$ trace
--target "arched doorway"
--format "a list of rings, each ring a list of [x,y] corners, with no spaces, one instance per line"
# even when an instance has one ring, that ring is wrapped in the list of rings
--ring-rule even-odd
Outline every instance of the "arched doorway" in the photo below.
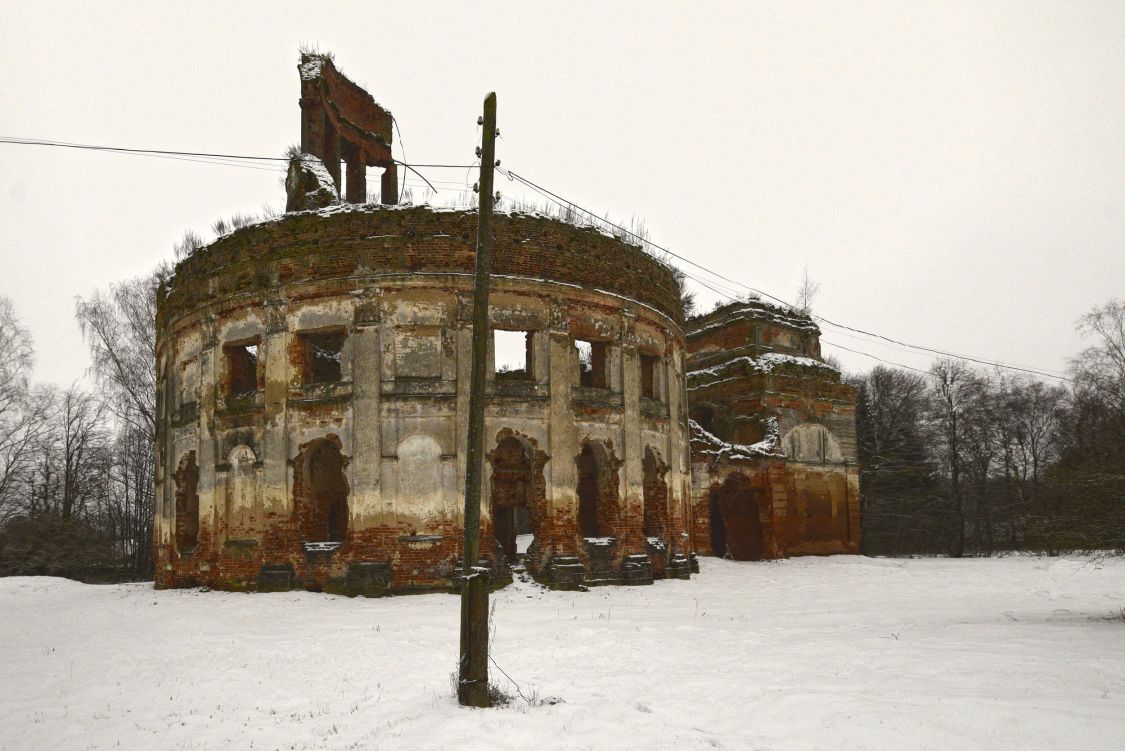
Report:
[[[657,451],[647,446],[643,460],[643,524],[645,537],[663,539],[666,533],[668,518],[668,486],[664,479],[668,469]]]
[[[173,477],[175,484],[175,513],[174,528],[176,549],[182,552],[194,549],[198,541],[199,527],[199,496],[198,491],[199,469],[196,460],[196,453],[193,449],[182,458]]]
[[[576,458],[578,473],[577,493],[579,502],[578,515],[579,534],[583,537],[603,537],[613,534],[617,514],[619,491],[618,467],[620,463],[606,445],[596,440],[588,440],[583,443],[582,451]]]
[[[750,480],[740,473],[734,473],[726,478],[723,484],[712,487],[709,501],[713,555],[741,561],[762,561],[765,551],[764,531],[760,516],[759,491],[751,485]]]
[[[304,446],[295,463],[299,470],[294,485],[294,511],[300,536],[303,542],[343,542],[346,536],[349,516],[347,500],[349,488],[344,472],[347,461],[341,452],[338,439],[334,436],[314,440]]]
[[[517,537],[527,529],[526,534],[534,534],[530,521],[533,487],[533,466],[532,447],[514,435],[509,435],[501,439],[489,456],[492,468],[490,483],[490,509],[494,535],[509,563],[516,563],[518,555]]]

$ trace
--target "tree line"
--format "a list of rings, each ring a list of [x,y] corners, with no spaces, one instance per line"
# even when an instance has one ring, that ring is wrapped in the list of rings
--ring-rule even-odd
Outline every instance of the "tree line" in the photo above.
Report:
[[[86,581],[118,581],[153,577],[152,534],[154,502],[155,376],[155,290],[160,276],[133,280],[76,302],[76,316],[92,356],[95,391],[74,384],[67,389],[32,383],[30,376],[34,360],[34,344],[8,298],[0,297],[0,575],[60,575]]]
[[[858,390],[857,419],[864,553],[871,555],[945,554],[956,557],[1024,550],[1042,552],[1105,550],[1125,551],[1125,301],[1116,300],[1093,309],[1079,320],[1078,329],[1094,343],[1070,362],[1067,380],[1061,386],[1001,371],[987,372],[955,360],[937,360],[926,373],[880,366],[868,374],[851,379]]]

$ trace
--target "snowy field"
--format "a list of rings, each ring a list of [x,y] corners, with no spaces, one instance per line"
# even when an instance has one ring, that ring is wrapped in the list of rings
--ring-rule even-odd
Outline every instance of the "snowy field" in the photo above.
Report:
[[[461,710],[451,696],[450,677],[457,649],[458,598],[435,595],[366,600],[307,593],[245,595],[193,590],[156,592],[148,585],[91,586],[49,578],[0,578],[0,749],[825,749],[1125,749],[1125,560],[1014,558],[987,560],[882,560],[836,557],[749,564],[702,559],[703,574],[692,580],[564,594],[521,582],[496,595],[494,657],[533,702],[486,710]]]

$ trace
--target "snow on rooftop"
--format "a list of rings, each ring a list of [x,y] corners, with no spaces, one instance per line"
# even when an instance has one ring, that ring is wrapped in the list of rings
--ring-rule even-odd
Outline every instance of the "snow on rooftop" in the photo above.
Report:
[[[809,314],[800,311],[790,306],[764,301],[758,293],[747,293],[747,299],[726,304],[704,314],[693,316],[688,323],[688,335],[690,336],[727,325],[734,319],[747,318],[763,321],[767,321],[798,330],[819,333],[820,329]]]
[[[319,54],[312,54],[307,56],[299,66],[299,72],[302,80],[311,80],[319,77],[322,73],[324,64],[328,59],[325,55]]]
[[[781,448],[780,427],[776,417],[766,417],[766,435],[764,439],[753,444],[742,444],[726,442],[709,432],[692,419],[688,421],[691,442],[707,444],[707,448],[693,449],[693,453],[713,457],[714,462],[722,459],[735,460],[755,460],[765,458],[781,458],[785,456]]]
[[[776,369],[786,367],[804,367],[839,374],[836,368],[816,358],[773,352],[769,352],[754,356],[741,356],[706,367],[689,370],[687,374],[689,386],[712,385],[711,377],[734,376],[747,371],[755,373],[768,374],[773,373]]]

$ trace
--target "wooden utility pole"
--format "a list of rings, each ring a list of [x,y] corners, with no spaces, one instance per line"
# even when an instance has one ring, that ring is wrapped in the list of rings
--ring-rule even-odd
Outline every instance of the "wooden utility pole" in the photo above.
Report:
[[[477,565],[480,554],[480,515],[483,454],[486,362],[489,329],[488,318],[489,281],[492,243],[491,226],[496,127],[496,96],[493,91],[484,99],[483,127],[479,191],[478,233],[476,253],[472,340],[472,365],[470,391],[464,522],[464,541],[458,697],[461,706],[488,707],[488,592],[490,571]]]

